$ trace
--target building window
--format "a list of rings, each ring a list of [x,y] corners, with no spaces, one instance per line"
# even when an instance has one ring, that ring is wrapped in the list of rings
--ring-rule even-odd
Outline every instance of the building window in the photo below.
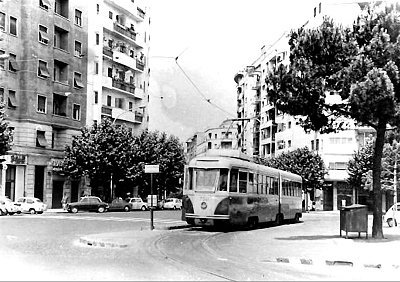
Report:
[[[9,90],[8,101],[8,107],[12,108],[16,108],[17,106],[16,95],[16,91],[12,90]]]
[[[115,107],[118,108],[123,109],[124,107],[124,99],[122,98],[115,98]]]
[[[0,88],[0,103],[3,103],[4,99],[4,88]]]
[[[36,146],[39,147],[46,147],[47,145],[47,141],[45,135],[45,131],[41,131],[39,130],[37,131]]]
[[[19,69],[19,67],[16,61],[16,55],[11,53],[9,55],[9,71],[14,72],[18,71]]]
[[[63,116],[65,117],[67,112],[67,97],[63,95],[61,95],[54,93],[53,96],[53,113],[54,115]]]
[[[111,101],[112,97],[109,95],[107,95],[107,106],[111,107]]]
[[[17,36],[17,19],[11,16],[10,17],[9,30],[10,34]]]
[[[44,113],[46,113],[47,98],[45,96],[39,95],[37,97],[37,112]]]
[[[47,66],[47,62],[39,60],[38,69],[38,76],[44,78],[49,78],[50,76]]]
[[[82,81],[82,74],[77,72],[74,72],[74,87],[79,88],[83,88],[84,86],[83,82]]]
[[[75,10],[75,24],[79,26],[82,26],[82,12],[80,10],[76,9]]]
[[[112,79],[112,72],[113,74],[112,68],[109,67],[108,70],[108,77],[111,77]]]
[[[97,62],[95,62],[95,74],[99,74],[99,63]]]
[[[48,10],[48,9],[50,5],[50,4],[49,0],[39,0],[39,6],[44,9],[47,10]]]
[[[316,17],[317,12],[317,8],[315,6],[314,8],[314,17]]]
[[[96,33],[96,45],[99,45],[100,43],[100,37],[99,33]]]
[[[68,84],[68,64],[65,63],[57,60],[54,60],[54,70],[53,68],[54,81],[60,82],[66,84]]]
[[[97,104],[98,104],[98,91],[94,91],[94,103]]]
[[[321,5],[321,1],[319,4],[319,12],[320,14],[322,9]]]
[[[5,24],[6,14],[2,12],[0,12],[0,29],[1,31],[5,31]]]
[[[40,42],[47,45],[49,41],[48,37],[47,35],[48,31],[47,27],[40,25],[39,26],[39,42]]]
[[[55,0],[54,7],[54,9],[55,13],[63,17],[68,18],[69,4],[69,0]]]
[[[69,48],[68,47],[69,43],[68,42],[68,31],[57,26],[55,26],[54,29],[54,47],[55,47],[68,52]]]
[[[98,4],[96,4],[96,9],[98,15],[100,11],[100,5]]]
[[[82,43],[78,41],[75,41],[75,45],[74,54],[76,57],[82,57]]]
[[[80,105],[76,104],[73,104],[73,108],[72,117],[74,120],[80,120]]]
[[[129,102],[128,106],[129,104],[128,108],[130,112],[131,111],[132,113],[133,109],[133,102]]]
[[[109,13],[109,19],[113,19],[113,14],[110,10]]]
[[[5,60],[0,60],[0,70],[5,70]],[[4,50],[0,50],[0,55],[4,55],[5,53],[5,51]]]

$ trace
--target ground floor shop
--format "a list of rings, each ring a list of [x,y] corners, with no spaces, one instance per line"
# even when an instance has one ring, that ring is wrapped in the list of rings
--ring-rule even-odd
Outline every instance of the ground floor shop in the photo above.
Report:
[[[85,193],[89,194],[90,188],[86,179],[72,180],[63,173],[62,168],[62,158],[58,157],[32,154],[13,154],[2,156],[2,168],[0,186],[0,195],[9,197],[12,201],[24,196],[40,198],[49,208],[62,208],[61,201],[65,193],[70,201],[77,201],[81,195]]]

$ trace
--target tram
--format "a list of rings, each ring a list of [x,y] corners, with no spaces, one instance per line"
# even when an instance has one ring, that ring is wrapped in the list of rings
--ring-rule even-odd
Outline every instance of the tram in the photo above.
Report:
[[[292,219],[297,222],[302,216],[302,176],[254,163],[252,158],[238,151],[224,150],[210,150],[192,159],[185,168],[182,207],[182,219],[192,226],[234,226],[247,225],[251,227],[257,226],[259,223],[274,222],[279,225],[286,219]]]

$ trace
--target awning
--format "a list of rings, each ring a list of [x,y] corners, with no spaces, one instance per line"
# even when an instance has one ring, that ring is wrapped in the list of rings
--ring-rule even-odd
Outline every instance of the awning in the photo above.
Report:
[[[39,64],[39,75],[43,77],[48,77],[46,78],[50,77],[49,71],[48,71],[47,67],[43,64]]]
[[[18,71],[19,69],[18,63],[15,61],[15,59],[10,58],[9,61],[9,65],[12,71]]]
[[[38,131],[37,134],[37,141],[40,146],[45,147],[47,146],[47,141],[45,137],[45,132],[43,131]]]
[[[46,33],[40,31],[39,34],[39,40],[44,43],[47,44],[49,41],[48,36],[47,38]]]
[[[16,98],[14,94],[9,94],[8,99],[8,106],[13,107],[17,107],[17,103]]]
[[[79,77],[74,77],[74,87],[83,88],[84,86],[81,78]]]
[[[41,0],[42,4],[44,4],[46,6],[50,7],[51,5],[49,0]]]

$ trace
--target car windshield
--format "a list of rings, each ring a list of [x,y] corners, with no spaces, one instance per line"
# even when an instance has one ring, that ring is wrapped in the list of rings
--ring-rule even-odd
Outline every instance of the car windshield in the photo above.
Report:
[[[217,169],[197,169],[195,170],[196,176],[195,191],[202,191],[213,192],[215,189],[216,184],[219,170]]]

